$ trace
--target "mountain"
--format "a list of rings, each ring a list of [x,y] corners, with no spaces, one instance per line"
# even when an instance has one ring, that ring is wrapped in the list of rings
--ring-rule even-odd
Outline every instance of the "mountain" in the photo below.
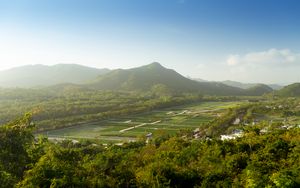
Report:
[[[244,83],[235,81],[227,80],[225,81],[220,81],[220,83],[222,83],[226,85],[239,88],[244,89],[248,89],[262,84],[258,83]],[[266,86],[268,86],[274,90],[278,90],[282,88],[283,88],[283,86],[276,84],[269,84]],[[191,78],[194,80],[200,82],[219,82],[217,81],[208,81],[203,79],[197,78]],[[262,85],[266,85],[267,84],[264,84]]]
[[[0,71],[0,87],[18,87],[25,88],[36,87],[43,86],[41,87],[47,86],[65,83],[82,84],[87,82],[96,78],[100,75],[110,71],[107,69],[97,69],[75,64],[58,64],[53,66],[39,65],[30,65],[19,67],[4,71]]]
[[[192,80],[194,80],[200,82],[209,82],[209,81],[199,78],[194,78],[186,77]]]
[[[268,86],[272,88],[274,90],[279,90],[283,88],[284,86],[283,85],[275,84],[268,84]]]
[[[296,83],[286,86],[280,90],[276,92],[276,96],[277,95],[285,97],[299,97],[300,95],[300,83]]]
[[[254,86],[247,89],[245,89],[245,95],[254,96],[261,96],[261,95],[269,93],[273,91],[273,90],[270,86],[263,84],[258,84]]]
[[[248,89],[253,87],[261,85],[260,83],[244,83],[235,81],[227,80],[226,81],[222,81],[222,83],[227,85],[240,88],[244,89]],[[278,90],[282,88],[283,88],[283,86],[276,84],[270,84],[266,85],[268,86],[274,90]],[[264,84],[263,84],[263,85],[267,86]]]
[[[127,90],[148,91],[152,89],[157,85],[161,85],[173,91],[182,92],[199,92],[203,94],[220,95],[239,95],[243,92],[242,89],[229,86],[221,83],[199,82],[189,79],[181,75],[172,69],[168,69],[164,67],[158,63],[154,62],[154,63],[136,68],[130,69],[121,69],[115,70],[103,75],[98,77],[90,86],[94,88],[110,90]]]
[[[52,66],[40,65],[30,65],[16,68],[0,72],[0,87],[18,87],[22,88],[39,87],[43,87],[54,91],[52,92],[67,91],[77,91],[89,89],[136,91],[149,91],[167,94],[181,92],[196,92],[207,95],[261,95],[272,91],[272,88],[266,85],[260,84],[253,85],[252,87],[245,89],[224,84],[220,82],[196,81],[185,77],[173,70],[164,67],[160,64],[155,62],[148,65],[130,69],[121,69],[113,70],[92,68],[74,64],[60,64]]]
[[[227,85],[240,88],[244,89],[248,89],[257,85],[259,84],[255,83],[243,83],[235,81],[227,80],[226,81],[222,81],[222,83]]]

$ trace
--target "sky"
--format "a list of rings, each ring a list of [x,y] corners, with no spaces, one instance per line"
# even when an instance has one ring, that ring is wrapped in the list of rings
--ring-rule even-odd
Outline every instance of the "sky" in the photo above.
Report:
[[[159,62],[164,66],[175,70],[185,76],[210,80],[232,80],[251,83],[257,82],[285,84],[295,82],[300,82],[300,1],[296,0],[0,0],[0,70],[4,70],[14,67],[30,64],[40,64],[51,65],[63,63],[68,64],[80,64],[93,67],[114,69],[119,68],[130,68],[140,66],[154,62]]]

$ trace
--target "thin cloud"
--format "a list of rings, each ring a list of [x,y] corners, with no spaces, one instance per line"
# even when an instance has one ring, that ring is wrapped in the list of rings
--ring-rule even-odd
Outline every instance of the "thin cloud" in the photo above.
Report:
[[[238,55],[230,55],[227,60],[227,64],[230,66],[232,66],[240,64],[240,56]]]
[[[276,65],[280,66],[293,65],[297,65],[297,62],[300,62],[300,55],[299,53],[295,53],[288,49],[280,49],[282,50],[274,49],[270,49],[266,51],[248,53],[243,55],[237,55],[239,54],[233,55],[229,55],[227,59],[227,65],[231,66],[252,65],[258,66],[261,65]]]

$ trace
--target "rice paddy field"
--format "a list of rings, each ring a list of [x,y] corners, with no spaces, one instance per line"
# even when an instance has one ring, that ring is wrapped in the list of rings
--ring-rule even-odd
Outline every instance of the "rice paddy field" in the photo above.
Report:
[[[242,102],[204,102],[196,104],[180,106],[161,110],[156,110],[151,112],[123,117],[97,122],[84,124],[60,129],[53,130],[41,133],[39,133],[45,135],[50,139],[96,139],[105,142],[118,142],[133,141],[140,137],[144,137],[148,134],[152,134],[153,136],[163,131],[172,134],[186,129],[193,130],[221,115],[229,108],[233,108],[242,104]]]

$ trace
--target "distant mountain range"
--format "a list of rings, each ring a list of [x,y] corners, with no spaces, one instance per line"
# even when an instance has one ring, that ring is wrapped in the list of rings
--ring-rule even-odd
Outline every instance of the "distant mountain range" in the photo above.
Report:
[[[258,85],[261,85],[261,83],[243,83],[234,81],[226,80],[227,81],[223,81],[221,82],[227,85],[233,86],[234,87],[238,87],[244,89],[250,89],[248,88],[254,87]],[[276,84],[264,84],[267,85],[273,89],[274,90],[278,90],[282,88],[283,88],[283,86]]]
[[[258,85],[261,85],[261,83],[244,83],[235,81],[228,80],[224,81],[221,81],[219,82],[230,86],[237,87],[243,89],[248,89],[252,87],[254,87]],[[278,90],[283,88],[284,87],[278,84],[268,84],[269,88],[270,87],[274,90]],[[217,82],[215,81],[209,81],[202,79],[198,78],[194,78],[192,79],[200,82]]]
[[[107,69],[100,69],[92,68],[75,64],[59,64],[54,66],[38,65],[30,65],[19,67],[4,71],[0,71],[0,87],[18,87],[22,88],[41,87],[49,86],[64,83],[83,84],[89,81],[94,79],[98,76],[105,73],[110,71]]]
[[[116,69],[118,70],[100,69],[92,68],[74,64],[60,64],[52,66],[38,65],[32,65],[20,67],[0,72],[0,87],[18,87],[22,88],[39,87],[46,87],[55,91],[65,90],[72,91],[88,89],[107,90],[143,91],[151,91],[157,89],[162,89],[167,90],[173,93],[180,92],[196,92],[201,94],[214,95],[246,95],[257,96],[269,93],[273,91],[273,89],[278,89],[282,86],[276,85],[254,84],[247,84],[233,81],[215,82],[211,82],[199,79],[198,81],[187,78],[181,75],[175,71],[164,67],[160,64],[155,62],[148,65],[130,69]],[[300,84],[293,84],[275,92],[280,96],[291,96],[300,95]]]

